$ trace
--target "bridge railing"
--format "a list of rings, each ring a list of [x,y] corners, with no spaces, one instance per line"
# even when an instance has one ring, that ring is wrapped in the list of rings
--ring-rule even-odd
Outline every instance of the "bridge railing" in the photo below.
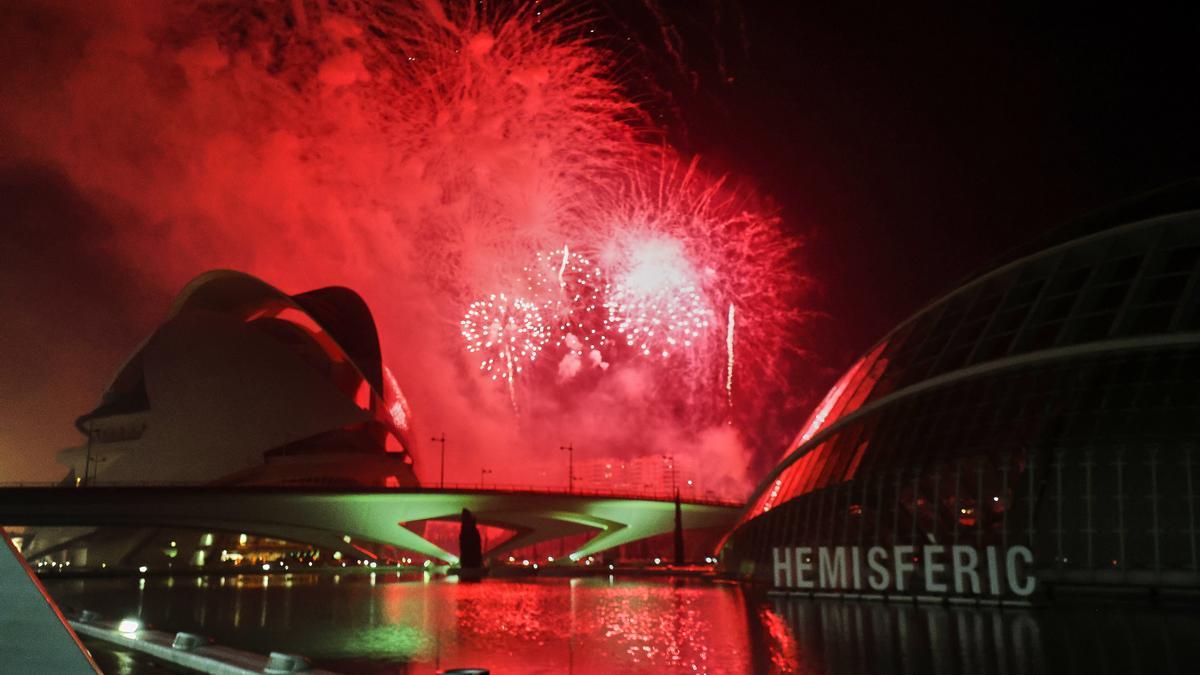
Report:
[[[669,491],[644,491],[581,487],[570,490],[555,486],[524,484],[476,483],[446,483],[442,485],[426,485],[392,488],[358,485],[336,485],[312,483],[265,484],[233,484],[187,481],[93,481],[75,487],[61,482],[38,482],[34,481],[0,482],[0,488],[73,488],[77,489],[100,488],[149,488],[184,487],[214,489],[305,490],[326,490],[374,492],[394,491],[399,492],[458,492],[527,493],[568,496],[597,497],[660,501],[674,501],[674,493]],[[720,498],[713,495],[697,496],[681,490],[680,497],[682,503],[717,506],[742,507],[744,502]]]
[[[556,486],[522,484],[464,483],[447,483],[443,486],[422,486],[423,489],[458,491],[530,492],[534,493],[621,498],[661,501],[674,501],[674,491],[645,491],[612,489],[589,487],[576,487],[570,491]],[[706,504],[726,506],[743,506],[742,502],[717,497],[713,495],[698,496],[682,489],[680,495],[681,501],[692,504]]]

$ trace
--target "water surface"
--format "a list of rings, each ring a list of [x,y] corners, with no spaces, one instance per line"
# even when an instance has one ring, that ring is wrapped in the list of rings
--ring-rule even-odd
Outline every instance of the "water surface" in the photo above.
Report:
[[[318,575],[121,579],[49,579],[46,587],[63,606],[92,609],[107,617],[136,616],[155,628],[201,632],[223,644],[257,652],[284,651],[305,654],[321,667],[348,672],[432,673],[445,668],[481,666],[498,673],[627,673],[698,672],[727,673],[1061,673],[1191,672],[1200,659],[1200,617],[1193,609],[1099,606],[1041,609],[1008,609],[930,606],[768,596],[732,583],[690,578],[627,579],[622,577],[490,579],[479,583],[385,573],[373,575]],[[93,644],[102,667],[115,673],[155,672],[143,658]]]

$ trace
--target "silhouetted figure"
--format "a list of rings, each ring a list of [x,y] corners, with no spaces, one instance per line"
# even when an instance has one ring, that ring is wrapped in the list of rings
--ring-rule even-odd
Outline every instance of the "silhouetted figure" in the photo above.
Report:
[[[459,538],[460,552],[460,566],[465,569],[479,569],[483,567],[481,539],[474,516],[467,508],[463,508],[461,518],[461,526]]]
[[[675,498],[675,516],[674,539],[674,564],[680,565],[684,564],[684,547],[681,504],[679,491],[676,489]]]

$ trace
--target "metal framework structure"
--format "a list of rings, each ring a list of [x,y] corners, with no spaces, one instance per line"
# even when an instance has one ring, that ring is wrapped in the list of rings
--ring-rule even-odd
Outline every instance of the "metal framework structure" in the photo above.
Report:
[[[752,497],[725,549],[725,565],[748,576],[770,579],[772,546],[975,546],[1026,546],[1035,554],[1038,579],[1052,585],[1200,588],[1196,490],[1200,409],[1200,211],[1183,211],[1093,232],[1021,258],[978,277],[925,307],[878,342],[836,383]]]

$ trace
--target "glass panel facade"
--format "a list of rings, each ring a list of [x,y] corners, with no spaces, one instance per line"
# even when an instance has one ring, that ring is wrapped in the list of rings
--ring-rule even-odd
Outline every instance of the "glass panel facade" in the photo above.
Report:
[[[1171,583],[1200,588],[1200,503],[1200,215],[1191,213],[1117,229],[1035,255],[980,278],[922,311],[890,334],[850,368],[821,403],[788,450],[778,470],[751,500],[741,527],[728,539],[724,553],[730,568],[762,578],[770,573],[772,546],[928,545],[1027,546],[1034,552],[1040,578],[1084,583]]]
[[[1107,237],[1035,256],[1016,266],[985,275],[910,319],[852,366],[816,409],[786,453],[785,457],[845,415],[888,394],[932,377],[993,360],[1116,337],[1200,329],[1200,216],[1189,216],[1128,232],[1116,231]]]

